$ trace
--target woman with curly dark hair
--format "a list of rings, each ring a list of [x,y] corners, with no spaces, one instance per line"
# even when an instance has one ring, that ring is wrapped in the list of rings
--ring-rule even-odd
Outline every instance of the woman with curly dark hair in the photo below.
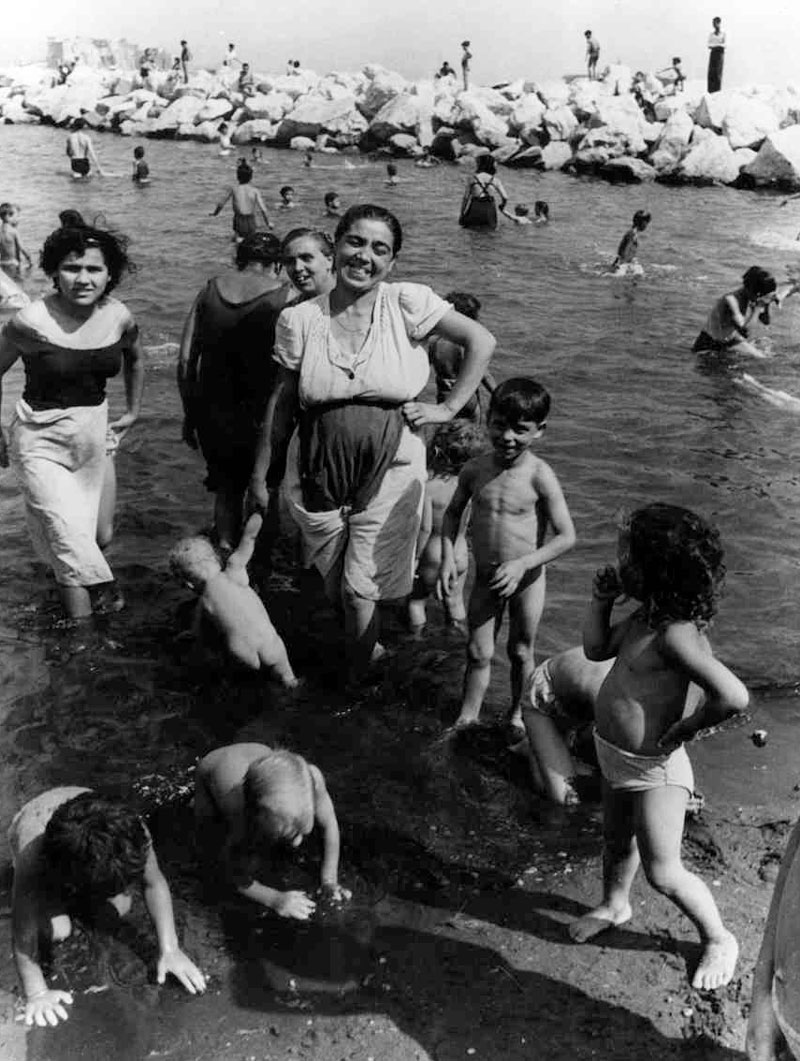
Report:
[[[650,885],[669,898],[692,920],[700,933],[703,950],[691,984],[698,989],[715,989],[731,981],[738,956],[737,941],[724,925],[711,892],[701,880],[682,865],[680,854],[686,806],[694,788],[691,764],[683,746],[700,731],[748,708],[749,695],[741,681],[713,655],[705,630],[715,612],[724,570],[723,551],[717,530],[697,514],[675,505],[653,504],[635,511],[619,533],[618,565],[603,568],[595,575],[592,604],[584,626],[584,651],[589,660],[616,659],[598,694],[595,710],[595,743],[603,780],[604,822],[603,900],[599,906],[570,925],[570,934],[576,942],[586,942],[602,931],[628,921],[633,916],[628,896],[641,859]],[[621,622],[611,625],[611,611],[620,595],[638,601],[641,606]],[[689,683],[699,685],[706,695],[705,703],[684,718]]]
[[[149,833],[140,816],[128,806],[102,798],[89,789],[69,786],[50,789],[25,804],[13,819],[8,835],[14,866],[12,901],[13,952],[25,996],[23,1019],[27,1025],[54,1026],[69,1016],[66,1007],[72,1003],[72,993],[48,987],[39,959],[41,940],[59,942],[71,934],[71,916],[90,917],[108,900],[122,917],[131,907],[131,888],[140,886],[158,938],[157,982],[161,983],[172,973],[192,995],[205,990],[205,977],[179,946],[168,884],[160,869]]]
[[[27,518],[36,551],[54,572],[66,615],[74,620],[89,617],[94,608],[119,610],[123,603],[102,550],[112,541],[116,482],[113,453],[139,416],[144,373],[138,329],[127,307],[110,295],[130,267],[125,240],[107,231],[86,226],[60,228],[49,235],[41,253],[41,267],[53,281],[55,292],[24,307],[6,326],[0,338],[0,379],[20,357],[25,365],[25,387],[8,430],[8,444],[0,431],[0,467],[13,466],[25,500]],[[109,424],[105,382],[123,369],[127,411]]]

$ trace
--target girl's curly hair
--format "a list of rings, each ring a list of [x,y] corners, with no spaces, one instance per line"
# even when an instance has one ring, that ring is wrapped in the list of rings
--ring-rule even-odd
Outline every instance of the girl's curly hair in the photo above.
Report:
[[[151,844],[149,836],[141,818],[127,806],[101,798],[91,791],[80,794],[60,805],[47,823],[43,840],[43,858],[50,882],[67,901],[81,905],[115,896],[142,879]]]
[[[655,503],[633,511],[627,523],[630,561],[640,581],[635,596],[643,602],[647,622],[655,628],[672,622],[690,621],[702,626],[710,622],[716,611],[725,570],[723,549],[717,528],[692,511],[681,507],[662,503]]]
[[[457,475],[466,462],[486,450],[488,445],[487,437],[483,428],[473,421],[463,418],[457,418],[439,427],[429,441],[427,449],[427,457],[428,471],[433,475]]]
[[[109,279],[104,294],[110,294],[119,283],[126,272],[130,273],[134,271],[134,266],[128,255],[128,241],[126,237],[104,229],[83,224],[78,226],[62,227],[52,232],[45,241],[40,256],[40,267],[53,281],[54,285],[58,290],[57,273],[63,261],[71,254],[82,256],[90,249],[99,249],[109,273]]]

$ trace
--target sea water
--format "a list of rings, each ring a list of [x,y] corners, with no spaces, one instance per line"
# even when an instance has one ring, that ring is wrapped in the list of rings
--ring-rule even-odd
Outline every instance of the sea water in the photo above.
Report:
[[[713,636],[719,654],[751,685],[765,690],[770,727],[788,736],[796,729],[797,622],[800,599],[800,436],[797,413],[777,408],[735,382],[745,370],[765,385],[800,396],[800,298],[789,300],[768,329],[752,328],[767,356],[762,360],[697,359],[690,348],[714,299],[735,287],[747,266],[760,263],[781,279],[800,269],[800,204],[779,209],[779,197],[720,188],[672,188],[655,185],[619,186],[556,174],[501,171],[511,203],[548,200],[551,222],[542,227],[504,223],[493,233],[461,230],[456,221],[466,169],[448,164],[425,170],[400,161],[397,187],[384,187],[385,167],[357,157],[315,156],[315,167],[305,169],[300,154],[266,149],[254,175],[280,235],[299,224],[326,227],[322,202],[325,191],[337,190],[344,204],[372,201],[392,209],[404,225],[404,244],[393,277],[427,283],[443,294],[454,289],[474,293],[482,302],[481,318],[498,339],[493,371],[499,378],[528,373],[548,386],[554,403],[540,450],[562,483],[578,531],[578,547],[551,566],[538,656],[577,642],[595,567],[614,560],[618,509],[657,500],[690,506],[718,523],[726,547],[727,584]],[[138,320],[151,356],[138,445],[181,445],[172,349],[194,297],[207,278],[232,266],[230,207],[215,219],[208,215],[234,176],[237,154],[221,159],[214,145],[143,140],[153,181],[143,189],[129,181],[134,141],[101,135],[94,139],[103,167],[118,175],[76,183],[69,178],[62,130],[5,126],[0,131],[3,164],[0,197],[21,205],[20,234],[35,252],[65,207],[129,235],[137,271],[118,291]],[[616,279],[607,273],[619,240],[640,207],[653,213],[653,223],[640,241],[641,279]],[[6,521],[21,529],[21,512],[9,474],[0,478],[0,501]],[[277,211],[278,188],[287,182],[295,187],[301,204],[292,211]],[[185,450],[186,482],[199,483],[203,474],[195,456]],[[164,492],[164,505],[182,504],[180,479]],[[49,286],[37,272],[25,284],[31,295]],[[120,496],[125,500],[124,461]]]

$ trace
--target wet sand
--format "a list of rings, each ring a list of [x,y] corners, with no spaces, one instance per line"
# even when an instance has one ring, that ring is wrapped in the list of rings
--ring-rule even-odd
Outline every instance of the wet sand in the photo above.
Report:
[[[198,459],[177,445],[177,409],[133,433],[119,457],[119,527],[110,560],[129,600],[129,609],[99,626],[93,638],[74,638],[58,628],[53,592],[32,562],[18,499],[9,476],[0,481],[6,564],[0,572],[3,618],[0,630],[0,824],[5,828],[21,803],[54,784],[85,784],[134,801],[148,816],[164,871],[171,884],[182,945],[211,978],[205,998],[191,998],[175,984],[153,984],[154,938],[140,899],[128,924],[84,929],[55,951],[52,968],[57,984],[76,992],[69,1022],[57,1029],[24,1031],[12,1018],[17,987],[10,954],[9,865],[4,859],[0,962],[0,1058],[39,1061],[169,1058],[173,1061],[358,1061],[576,1059],[683,1058],[728,1061],[741,1057],[750,979],[776,865],[799,799],[791,756],[775,746],[755,750],[744,727],[699,743],[692,755],[707,807],[686,833],[685,859],[708,881],[743,949],[738,975],[725,991],[701,995],[687,985],[699,953],[691,925],[640,879],[634,888],[634,921],[584,946],[569,944],[564,925],[599,897],[600,815],[596,803],[569,811],[547,806],[531,792],[524,763],[507,751],[501,730],[489,724],[445,742],[441,735],[456,715],[463,663],[463,639],[444,630],[435,603],[423,642],[407,639],[399,616],[390,616],[389,642],[395,649],[355,699],[340,691],[341,630],[309,577],[296,570],[290,544],[278,556],[266,603],[306,684],[294,695],[230,670],[219,660],[199,661],[178,634],[189,624],[189,597],[169,576],[165,557],[176,538],[207,523],[210,507]],[[189,802],[192,766],[209,748],[240,739],[279,743],[302,752],[325,772],[342,828],[342,879],[355,898],[343,908],[323,910],[311,924],[285,922],[239,900],[211,901],[197,867]],[[321,852],[313,841],[278,871],[293,887],[313,887]],[[504,717],[508,673],[500,652],[486,712],[488,724]],[[796,721],[797,700],[768,704],[770,719]],[[737,763],[735,785],[724,764]]]

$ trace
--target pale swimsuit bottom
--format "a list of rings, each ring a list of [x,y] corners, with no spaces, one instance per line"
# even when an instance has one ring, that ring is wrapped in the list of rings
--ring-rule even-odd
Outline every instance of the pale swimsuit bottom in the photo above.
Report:
[[[602,738],[595,731],[594,738],[598,761],[603,777],[614,790],[637,792],[671,786],[684,787],[691,797],[694,793],[694,779],[692,767],[687,753],[683,745],[666,756],[640,756],[623,750]]]

